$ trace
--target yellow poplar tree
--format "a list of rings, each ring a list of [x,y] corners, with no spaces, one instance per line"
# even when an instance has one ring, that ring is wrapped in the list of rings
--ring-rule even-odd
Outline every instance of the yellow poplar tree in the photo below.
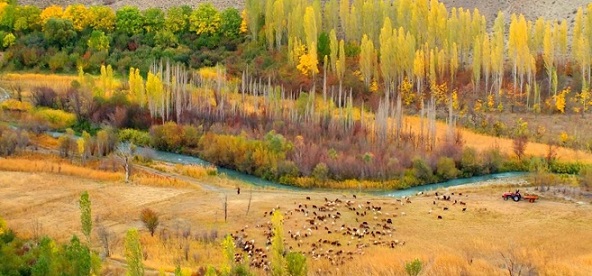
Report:
[[[473,61],[472,65],[473,81],[474,88],[477,92],[478,91],[480,87],[481,75],[481,69],[482,61],[481,63],[482,55],[482,39],[478,36],[474,38],[473,49]]]
[[[502,85],[504,69],[505,30],[505,21],[503,13],[500,11],[497,16],[494,22],[493,29],[492,43],[491,50],[491,63],[492,71],[495,72],[497,85],[496,94],[499,100]]]
[[[546,69],[549,81],[549,87],[551,87],[552,78],[552,74],[554,69],[555,51],[554,39],[553,37],[554,33],[552,31],[552,25],[549,23],[547,23],[544,28],[543,41],[543,58],[545,69]]]
[[[335,30],[336,29],[332,29],[329,34],[330,40],[330,51],[329,62],[331,66],[330,67],[331,71],[334,72],[336,71],[335,64],[337,60],[337,56],[339,45],[339,44]]]
[[[362,74],[365,85],[369,85],[372,78],[372,74],[374,69],[375,51],[373,42],[372,42],[365,33],[362,38],[361,44],[360,48],[361,48],[359,59],[360,70]]]
[[[422,92],[422,85],[424,81],[426,72],[425,71],[425,54],[423,50],[424,49],[418,49],[415,54],[414,61],[413,72],[417,82],[416,86],[418,95]]]
[[[492,53],[491,52],[491,48],[489,36],[488,34],[484,34],[483,36],[482,49],[481,48],[482,54],[482,66],[483,74],[485,78],[485,90],[490,92],[489,87],[489,78],[491,73],[491,69],[492,65],[491,58]]]

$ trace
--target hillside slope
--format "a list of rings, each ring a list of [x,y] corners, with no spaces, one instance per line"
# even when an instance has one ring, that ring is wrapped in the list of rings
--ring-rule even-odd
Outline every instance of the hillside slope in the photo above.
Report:
[[[572,21],[577,7],[584,6],[592,2],[589,0],[571,0],[567,1],[557,0],[541,0],[537,1],[523,0],[490,0],[486,1],[464,0],[441,0],[448,8],[457,7],[462,7],[466,9],[472,9],[476,8],[490,20],[494,20],[493,19],[499,10],[509,13],[521,13],[526,15],[531,19],[541,16],[550,19],[561,19],[566,18]],[[111,3],[110,6],[117,8],[127,5],[136,5],[141,8],[159,7],[163,8],[186,4],[194,7],[202,3],[210,2],[220,8],[232,7],[243,8],[244,0],[136,0],[138,1],[130,0],[20,0],[19,3],[24,4],[31,4],[43,7],[54,4],[63,6],[75,3],[81,3],[87,5],[99,5]]]

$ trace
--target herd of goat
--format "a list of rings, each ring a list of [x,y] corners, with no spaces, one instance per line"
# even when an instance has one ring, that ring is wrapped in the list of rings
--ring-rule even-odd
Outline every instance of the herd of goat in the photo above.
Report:
[[[307,255],[312,260],[326,260],[333,266],[342,265],[356,256],[364,254],[364,249],[373,246],[380,246],[391,248],[405,245],[405,241],[396,238],[395,227],[397,217],[407,215],[402,210],[404,205],[412,203],[411,198],[407,197],[377,202],[366,200],[362,201],[355,195],[349,197],[342,194],[342,198],[331,200],[326,197],[318,203],[309,196],[305,197],[305,201],[298,203],[294,202],[294,207],[285,209],[278,205],[269,211],[264,212],[261,223],[257,224],[253,230],[246,226],[232,234],[237,246],[243,252],[237,253],[234,260],[241,263],[244,254],[248,255],[249,266],[266,270],[270,268],[269,254],[273,237],[273,225],[270,219],[274,212],[282,212],[284,228],[289,230],[283,241],[286,246],[286,251],[296,251]],[[466,203],[461,200],[463,193],[441,195],[435,192],[433,201],[427,214],[434,215],[435,219],[445,219],[443,214],[458,204],[463,212],[467,211]],[[263,241],[258,243],[255,238],[262,233]],[[418,196],[431,196],[419,192]]]

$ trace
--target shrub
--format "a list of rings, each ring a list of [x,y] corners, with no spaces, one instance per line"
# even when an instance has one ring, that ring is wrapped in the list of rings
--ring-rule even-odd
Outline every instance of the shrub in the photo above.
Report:
[[[59,70],[63,70],[67,66],[69,61],[69,57],[67,53],[65,52],[60,52],[50,57],[48,63],[49,67],[52,72],[55,72]]]
[[[291,252],[286,255],[287,268],[288,270],[288,275],[297,276],[302,276],[307,275],[307,271],[306,256],[305,256],[301,253],[295,252]]]
[[[445,180],[452,179],[456,178],[459,172],[457,168],[455,167],[455,163],[453,159],[448,157],[441,157],[438,159],[437,166],[437,175],[441,178]]]
[[[462,171],[464,176],[470,177],[472,176],[480,173],[480,167],[478,161],[477,152],[474,148],[468,147],[463,150],[463,151],[461,159],[461,165]]]
[[[149,231],[152,237],[153,235],[154,237],[154,233],[159,224],[159,216],[152,210],[148,208],[146,208],[141,211],[141,215],[140,218],[141,220]]]
[[[420,180],[424,183],[428,183],[433,181],[433,174],[432,169],[426,162],[426,161],[420,158],[416,158],[413,162],[413,169],[415,177]]]
[[[421,260],[417,259],[414,259],[414,260],[405,264],[405,270],[408,276],[415,276],[419,275],[422,269],[423,264],[422,264]]]
[[[312,177],[317,181],[324,183],[328,180],[329,174],[329,170],[326,164],[321,162],[316,165],[312,172]]]
[[[130,142],[138,146],[149,146],[151,142],[151,138],[149,133],[148,132],[132,129],[123,129],[118,132],[118,134],[119,140],[123,142]]]
[[[155,148],[168,151],[178,151],[183,145],[183,138],[184,136],[182,127],[178,125],[174,122],[168,122],[164,124],[157,126],[153,126],[150,131],[152,138],[152,143]]]
[[[18,144],[18,137],[15,131],[5,127],[1,126],[0,127],[0,156],[6,156],[14,154],[17,148]]]
[[[19,101],[15,99],[9,99],[1,103],[0,108],[4,110],[13,111],[24,112],[28,111],[32,109],[32,105],[30,103],[26,102]]]
[[[503,157],[500,152],[499,148],[495,147],[485,151],[483,154],[483,165],[484,173],[494,173],[499,172],[502,166],[503,161]]]
[[[55,109],[42,109],[35,112],[35,117],[44,121],[48,123],[50,128],[56,130],[63,130],[69,127],[73,126],[76,121],[76,117],[75,114]]]
[[[576,162],[553,162],[549,167],[550,172],[554,173],[563,174],[570,174],[575,175],[580,174],[580,172],[585,166],[584,164]]]
[[[54,108],[56,108],[57,107],[58,99],[57,93],[51,88],[47,87],[36,87],[32,92],[31,97],[32,95],[32,101],[35,106]]]

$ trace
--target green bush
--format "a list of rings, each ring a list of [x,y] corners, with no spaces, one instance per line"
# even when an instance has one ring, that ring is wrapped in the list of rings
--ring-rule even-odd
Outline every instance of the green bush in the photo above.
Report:
[[[456,178],[458,176],[459,170],[455,167],[455,163],[453,159],[448,157],[441,157],[438,159],[437,166],[437,176],[441,178],[442,179],[447,180]]]
[[[123,129],[119,131],[118,136],[120,141],[130,142],[138,146],[150,146],[151,142],[151,137],[149,133],[148,132],[132,129]]]
[[[420,259],[414,259],[414,260],[405,264],[405,270],[408,276],[416,276],[420,274],[423,265]]]
[[[62,110],[54,109],[40,109],[35,112],[35,117],[44,121],[48,123],[50,128],[54,130],[63,130],[67,128],[72,127],[76,121],[76,117],[75,114],[67,112]]]
[[[463,150],[463,151],[461,159],[461,169],[462,167],[463,176],[468,177],[475,176],[473,175],[478,175],[481,173],[481,169],[478,160],[477,152],[474,148],[468,147]]]
[[[414,174],[417,179],[421,180],[422,183],[429,183],[433,181],[433,174],[432,169],[426,162],[426,161],[420,158],[417,158],[413,160],[413,168]]]
[[[557,161],[550,164],[549,168],[550,172],[554,173],[563,174],[572,174],[576,175],[581,173],[580,172],[585,166],[584,164],[577,162],[561,162]]]
[[[306,256],[300,253],[296,252],[291,252],[286,255],[286,259],[288,271],[288,275],[297,276],[302,276],[307,275],[307,271]]]

